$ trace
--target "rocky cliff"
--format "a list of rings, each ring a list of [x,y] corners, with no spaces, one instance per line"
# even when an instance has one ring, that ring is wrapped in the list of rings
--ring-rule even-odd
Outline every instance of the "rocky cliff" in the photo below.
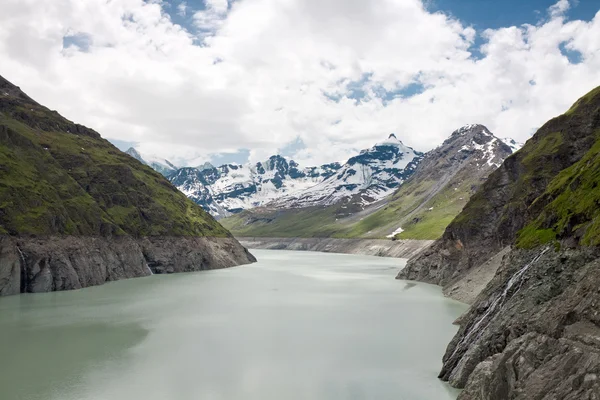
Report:
[[[469,311],[459,319],[460,330],[448,347],[440,377],[458,387],[466,387],[458,398],[462,400],[539,399],[600,399],[600,280],[600,151],[600,87],[576,102],[569,111],[545,124],[522,149],[507,159],[488,179],[446,230],[442,238],[410,261],[398,277],[441,284],[450,295],[452,290],[468,284],[474,272],[494,267],[489,283],[475,299]]]
[[[80,288],[112,280],[156,273],[185,271],[225,267],[252,262],[254,258],[215,220],[181,193],[157,172],[118,150],[93,130],[71,122],[35,102],[14,85],[0,77],[0,295]]]

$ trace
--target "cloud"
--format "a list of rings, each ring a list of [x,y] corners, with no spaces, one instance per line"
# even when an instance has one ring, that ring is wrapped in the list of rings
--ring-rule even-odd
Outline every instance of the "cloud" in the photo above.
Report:
[[[549,13],[552,18],[555,18],[563,16],[570,7],[571,5],[569,0],[559,0],[558,2],[553,5],[549,8]]]
[[[187,4],[184,0],[183,2],[179,3],[177,7],[177,12],[179,16],[185,17],[187,14]]]
[[[214,153],[231,154],[247,148],[252,159],[262,159],[298,141],[294,157],[306,164],[343,160],[356,151],[368,147],[393,131],[406,143],[423,152],[441,143],[456,128],[467,123],[483,123],[500,136],[524,140],[546,120],[565,111],[577,98],[600,83],[600,13],[591,21],[569,21],[563,16],[570,2],[560,0],[548,10],[550,18],[541,24],[480,31],[442,13],[430,13],[419,0],[271,0],[208,0],[203,9],[193,14],[194,26],[180,27],[165,12],[167,3],[138,0],[59,0],[41,3],[35,0],[4,0],[0,23],[1,73],[35,98],[73,120],[89,125],[109,138],[141,143],[145,152],[157,153],[174,160],[203,159]],[[85,32],[85,47],[65,45],[65,38]],[[579,63],[571,63],[564,50],[578,54]],[[478,58],[471,56],[478,42],[482,42]]]
[[[223,23],[227,15],[228,7],[229,7],[228,0],[205,0],[205,9],[195,13],[193,17],[195,26],[202,32],[205,34],[213,34]]]

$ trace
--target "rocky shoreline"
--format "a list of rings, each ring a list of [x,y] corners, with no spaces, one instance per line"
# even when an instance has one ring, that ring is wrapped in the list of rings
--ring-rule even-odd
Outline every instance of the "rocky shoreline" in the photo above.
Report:
[[[34,293],[78,289],[102,284],[109,281],[146,276],[153,274],[184,272],[224,268],[255,262],[255,258],[233,238],[225,237],[153,237],[135,238],[130,236],[100,237],[69,236],[31,237],[13,237],[0,235],[0,296],[24,293]]]
[[[512,250],[504,259],[495,277],[477,299],[468,312],[459,319],[460,329],[447,348],[440,377],[456,387],[464,387],[459,400],[541,399],[598,399],[600,394],[600,316],[597,309],[600,304],[600,277],[597,273],[600,267],[600,250],[589,248],[556,252],[552,247],[531,250]]]
[[[365,255],[385,257],[404,258],[409,258],[418,254],[434,242],[430,240],[395,240],[373,239],[348,239],[326,238],[284,238],[248,237],[237,237],[242,245],[248,248],[261,249],[286,250],[309,251]]]

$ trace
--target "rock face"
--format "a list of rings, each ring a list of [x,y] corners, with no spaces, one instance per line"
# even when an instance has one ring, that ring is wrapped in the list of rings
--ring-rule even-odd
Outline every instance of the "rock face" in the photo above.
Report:
[[[151,270],[157,273],[167,273],[225,267],[256,261],[221,225],[152,169],[118,150],[93,130],[71,122],[35,102],[11,83],[0,77],[0,194],[0,295],[80,288],[122,278],[149,275]]]
[[[3,236],[0,240],[0,295],[7,295],[77,289],[102,284],[109,281],[166,273],[187,272],[230,267],[255,261],[252,255],[233,238],[173,237],[149,237],[145,238],[117,237],[110,238],[92,237],[59,236],[39,238],[18,238]]]
[[[475,299],[469,311],[459,319],[460,330],[447,348],[440,377],[455,386],[466,388],[459,396],[460,400],[541,399],[600,399],[600,393],[600,279],[600,87],[579,100],[567,113],[548,122],[516,153],[510,157],[493,173],[449,226],[441,239],[409,261],[399,277],[444,285],[447,294],[465,283],[475,270],[482,269],[502,251],[498,268],[489,283]]]

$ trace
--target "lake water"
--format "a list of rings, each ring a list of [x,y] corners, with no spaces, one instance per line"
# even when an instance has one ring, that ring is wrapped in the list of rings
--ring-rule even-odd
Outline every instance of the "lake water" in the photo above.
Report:
[[[77,291],[15,296],[0,299],[0,400],[11,400],[336,400],[383,399],[406,400],[436,400],[455,399],[458,393],[437,379],[443,353],[456,328],[452,323],[467,307],[443,297],[439,288],[430,285],[409,283],[392,279],[405,261],[396,259],[303,252],[254,250],[259,262],[253,265],[216,271],[158,276],[121,281]]]

